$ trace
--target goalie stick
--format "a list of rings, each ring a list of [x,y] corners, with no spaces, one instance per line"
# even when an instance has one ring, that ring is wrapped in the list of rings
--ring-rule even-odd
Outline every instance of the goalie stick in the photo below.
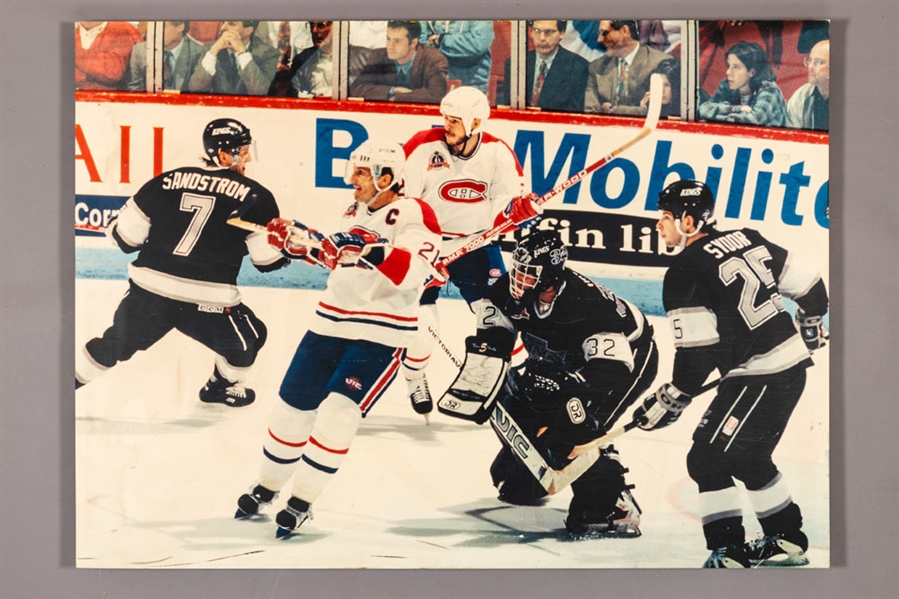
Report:
[[[585,454],[592,455],[591,451],[608,443],[614,439],[635,428],[638,426],[638,421],[635,420],[628,423],[623,426],[613,430],[598,438],[585,444],[579,445],[574,447],[568,457],[571,459],[576,459]],[[704,393],[718,386],[720,382],[720,378],[705,385],[696,393],[695,397]]]
[[[662,96],[664,83],[660,74],[652,74],[650,80],[650,98],[646,119],[639,133],[630,140],[568,179],[557,185],[548,192],[536,200],[537,205],[541,205],[561,194],[585,178],[652,133],[658,124],[661,110]],[[467,243],[442,259],[439,264],[443,267],[476,249],[484,245],[514,223],[507,218],[501,223],[472,239]]]
[[[557,470],[550,467],[505,408],[497,402],[489,419],[491,425],[502,440],[511,449],[549,495],[556,494],[576,480],[600,458],[600,450],[586,451],[561,469]],[[434,328],[429,326],[429,331],[451,361],[459,368],[463,364],[443,342]]]

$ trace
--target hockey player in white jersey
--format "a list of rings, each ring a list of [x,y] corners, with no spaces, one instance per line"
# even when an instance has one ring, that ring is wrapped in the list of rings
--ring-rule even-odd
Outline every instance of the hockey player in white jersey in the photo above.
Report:
[[[307,260],[332,269],[326,289],[280,386],[280,403],[272,415],[264,440],[262,462],[256,485],[238,499],[237,519],[257,515],[261,507],[271,503],[292,476],[293,484],[285,508],[276,514],[278,538],[287,537],[310,516],[310,507],[340,467],[361,422],[396,376],[405,352],[418,330],[419,299],[441,250],[440,230],[433,210],[422,201],[400,195],[405,158],[399,144],[369,140],[352,152],[344,179],[354,187],[354,200],[340,220],[344,232],[325,236],[294,221],[275,219],[269,223],[269,243],[291,258]]]
[[[540,210],[534,194],[525,194],[522,168],[510,147],[504,141],[482,130],[491,112],[486,94],[475,88],[463,86],[450,91],[440,103],[445,126],[421,131],[412,136],[403,146],[407,158],[406,195],[423,199],[434,209],[443,234],[443,255],[447,255],[463,246],[474,237],[507,219],[519,226],[535,218]],[[449,277],[469,306],[484,297],[488,288],[506,272],[498,242],[471,252],[448,265]],[[431,412],[433,405],[424,373],[433,345],[433,338],[423,325],[415,345],[409,348],[404,370],[413,407],[419,414]],[[430,288],[423,295],[421,317],[436,329],[438,323],[436,304],[439,288]]]

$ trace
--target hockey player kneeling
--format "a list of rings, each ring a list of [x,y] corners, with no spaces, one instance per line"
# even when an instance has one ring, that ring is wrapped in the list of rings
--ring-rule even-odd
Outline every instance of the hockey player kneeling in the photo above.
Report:
[[[478,332],[467,340],[465,364],[458,377],[438,403],[438,409],[445,414],[482,423],[490,420],[504,445],[490,467],[492,479],[502,501],[519,505],[540,505],[547,492],[517,455],[502,428],[502,411],[506,412],[551,468],[562,469],[572,448],[604,434],[653,382],[659,361],[651,326],[638,308],[596,283],[565,267],[568,251],[555,231],[533,231],[518,244],[513,254],[512,269],[490,289],[485,299],[477,302]],[[610,445],[602,449],[600,458],[571,485],[573,493],[565,526],[575,536],[638,537],[640,510],[632,495],[617,451]],[[511,351],[519,334],[528,354],[521,368],[509,369]],[[498,417],[490,418],[500,404]]]

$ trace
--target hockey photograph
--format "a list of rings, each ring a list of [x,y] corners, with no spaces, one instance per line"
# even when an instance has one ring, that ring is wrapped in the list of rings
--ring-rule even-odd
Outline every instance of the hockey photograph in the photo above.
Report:
[[[75,471],[75,561],[84,569],[569,569],[830,568],[831,562],[829,183],[830,22],[809,20],[767,21],[686,20],[74,21]]]

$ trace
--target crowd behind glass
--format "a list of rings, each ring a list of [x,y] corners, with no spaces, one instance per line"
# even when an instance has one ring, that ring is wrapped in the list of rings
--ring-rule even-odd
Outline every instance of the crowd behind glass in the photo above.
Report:
[[[690,21],[601,19],[592,21],[537,20],[529,21],[372,21],[76,22],[75,27],[75,89],[167,93],[271,96],[313,101],[320,99],[436,104],[455,86],[473,86],[486,93],[492,106],[523,110],[632,116],[646,114],[650,74],[660,73],[665,83],[662,115],[667,118],[828,131],[829,73],[829,24],[825,21]]]

